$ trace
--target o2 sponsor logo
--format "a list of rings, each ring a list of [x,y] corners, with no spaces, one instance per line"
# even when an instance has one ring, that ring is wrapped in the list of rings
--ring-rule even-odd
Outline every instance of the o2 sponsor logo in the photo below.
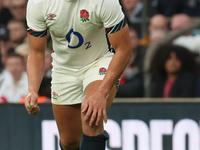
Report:
[[[84,42],[84,38],[83,37],[80,33],[75,31],[72,29],[71,29],[66,36],[66,38],[68,42],[68,47],[72,49],[74,49],[78,48],[82,46]],[[78,43],[75,45],[73,46],[69,44],[71,44],[71,40],[72,36],[76,36],[78,39]],[[91,47],[92,46],[90,42],[87,42],[83,45],[86,45],[86,48],[84,49],[87,49]]]

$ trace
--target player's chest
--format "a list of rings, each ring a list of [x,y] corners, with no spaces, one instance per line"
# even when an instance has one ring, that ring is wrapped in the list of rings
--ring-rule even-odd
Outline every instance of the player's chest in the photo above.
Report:
[[[57,37],[62,37],[66,36],[71,32],[77,32],[83,34],[93,32],[91,31],[98,27],[98,20],[95,12],[94,7],[90,6],[90,4],[84,3],[86,4],[82,4],[77,1],[75,4],[75,2],[71,3],[70,2],[61,4],[56,4],[58,3],[52,4],[50,5],[46,12],[46,18],[45,18],[47,26],[51,32],[53,34]]]

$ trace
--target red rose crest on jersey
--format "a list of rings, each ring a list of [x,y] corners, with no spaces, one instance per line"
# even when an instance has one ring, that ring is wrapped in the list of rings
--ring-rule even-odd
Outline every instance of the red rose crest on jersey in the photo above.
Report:
[[[107,69],[102,67],[102,68],[99,69],[99,74],[101,75],[105,75],[107,71]]]
[[[84,10],[80,10],[80,19],[82,22],[86,22],[90,20],[88,19],[89,17],[89,12],[88,11],[83,9]]]
[[[51,13],[47,15],[47,19],[50,20],[55,20],[55,19],[57,15]]]
[[[58,95],[57,93],[53,92],[52,95],[53,98],[56,99],[57,99]]]

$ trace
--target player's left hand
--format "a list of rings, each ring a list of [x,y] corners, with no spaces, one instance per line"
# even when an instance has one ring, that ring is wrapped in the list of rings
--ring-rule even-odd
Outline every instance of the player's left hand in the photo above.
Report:
[[[106,97],[101,94],[100,92],[97,92],[95,93],[87,99],[83,99],[82,107],[83,109],[82,108],[82,112],[84,115],[84,121],[89,123],[90,126],[93,126],[94,124],[98,126],[99,125],[102,118],[102,117],[104,118],[104,122],[107,123],[107,119],[106,108],[107,102]]]

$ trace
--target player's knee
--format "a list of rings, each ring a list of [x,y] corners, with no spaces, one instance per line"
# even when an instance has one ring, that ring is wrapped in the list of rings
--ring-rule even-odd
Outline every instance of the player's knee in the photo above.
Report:
[[[82,141],[78,140],[75,140],[71,141],[61,140],[61,144],[63,149],[66,150],[75,150],[79,148],[80,146],[80,142]]]
[[[83,126],[83,133],[89,136],[95,136],[100,134],[104,131],[103,122],[103,121],[98,124],[100,125],[96,125],[90,126],[89,123],[85,123]]]

